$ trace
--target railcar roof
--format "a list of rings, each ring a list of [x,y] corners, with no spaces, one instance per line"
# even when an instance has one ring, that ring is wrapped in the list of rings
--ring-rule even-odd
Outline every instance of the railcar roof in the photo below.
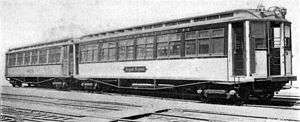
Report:
[[[51,45],[58,44],[67,43],[73,38],[66,38],[62,39],[53,41],[43,42],[32,44],[25,46],[14,48],[9,49],[9,51],[15,51],[28,48],[33,48],[47,45]]]
[[[191,26],[219,23],[236,21],[247,20],[264,20],[283,21],[288,22],[285,18],[281,17],[275,15],[275,13],[270,11],[266,11],[262,12],[256,9],[236,9],[238,10],[234,10],[216,13],[204,15],[190,17],[177,19],[166,21],[159,22],[142,25],[130,27],[119,29],[107,31],[91,34],[80,37],[80,40],[76,41],[78,42],[82,42],[89,41],[97,39],[101,39],[128,35],[148,32],[165,30]]]
[[[76,40],[75,39],[75,43],[77,43],[95,40],[108,38],[128,35],[142,33],[172,29],[176,29],[177,28],[193,26],[210,24],[228,22],[246,20],[264,20],[283,21],[288,22],[285,18],[276,16],[273,12],[267,11],[263,13],[260,11],[256,9],[239,9],[235,10],[232,10],[223,12],[215,13],[204,15],[189,17],[164,21],[153,23],[136,26],[119,29],[107,31],[86,35],[83,36]],[[22,49],[38,47],[48,45],[56,44],[61,43],[66,43],[73,39],[71,38],[64,38],[66,39],[61,39],[56,41],[44,42],[39,43],[21,47],[9,49],[9,51],[17,51]]]

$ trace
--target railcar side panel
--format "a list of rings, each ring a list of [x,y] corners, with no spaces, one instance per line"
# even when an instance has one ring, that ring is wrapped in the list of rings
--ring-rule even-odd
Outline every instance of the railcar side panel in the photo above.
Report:
[[[62,72],[62,66],[60,65],[42,65],[38,66],[31,66],[15,67],[11,67],[7,69],[7,77],[63,77]]]
[[[223,81],[227,81],[227,58],[200,58],[198,59],[185,59],[163,60],[136,61],[130,62],[119,62],[97,63],[93,63],[79,64],[79,74],[74,77],[81,78],[117,78],[140,79],[165,79],[188,80],[204,80]],[[139,70],[138,67],[142,68],[142,70]]]

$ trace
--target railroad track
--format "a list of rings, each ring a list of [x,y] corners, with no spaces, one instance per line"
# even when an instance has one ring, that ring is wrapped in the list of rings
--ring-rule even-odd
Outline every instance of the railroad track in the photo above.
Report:
[[[289,97],[287,96],[277,95],[268,103],[262,103],[256,98],[250,97],[250,101],[242,106],[257,107],[266,108],[285,109],[296,110],[300,110],[300,108],[296,108],[293,106],[299,106],[300,104],[299,102],[300,100],[299,96],[295,96]],[[158,99],[162,99],[171,100],[188,102],[199,103],[204,103],[204,102],[197,99],[197,95],[186,95],[189,97],[184,97],[184,93],[183,95],[182,93],[183,97],[173,96],[175,95],[171,96],[167,93],[147,92],[144,91],[145,93],[136,94],[136,93],[129,92],[125,93],[109,92],[101,92],[101,94],[115,95],[128,96],[144,97],[149,98]],[[215,101],[214,102],[210,102],[210,104],[221,104],[223,105],[227,102],[221,101],[222,102]],[[75,91],[76,92],[85,92],[87,91],[77,90],[71,90],[71,92]],[[228,103],[226,105],[233,105],[229,103]],[[23,87],[26,88],[33,88],[31,87]],[[45,89],[43,88],[37,88],[40,89]]]
[[[280,97],[275,97],[268,103],[263,103],[259,102],[256,98],[250,98],[249,102],[248,103],[243,105],[244,106],[255,107],[266,108],[283,109],[296,110],[300,110],[300,108],[296,108],[293,106],[298,106],[299,104],[300,98],[294,97],[278,96]],[[169,96],[170,97],[161,97],[166,94],[162,93],[160,95],[156,96],[156,95],[152,93],[149,96],[149,94],[146,96],[142,94],[137,94],[127,93],[123,94],[112,92],[101,92],[101,94],[115,95],[128,96],[132,96],[149,98],[156,99],[161,99],[177,101],[189,102],[198,103],[204,103],[204,102],[197,99],[181,98]],[[222,104],[223,106],[224,102],[223,101],[219,102],[220,101],[215,101],[208,104]],[[76,92],[87,92],[85,91],[77,91],[76,89]],[[232,105],[230,103],[226,105]],[[29,88],[31,87],[26,87]],[[87,100],[86,102],[88,102]]]
[[[176,108],[174,109],[165,109],[153,112],[154,113],[144,113],[139,115],[135,115],[122,118],[109,118],[109,121],[118,122],[120,121],[125,122],[150,121],[156,121],[163,120],[167,121],[171,120],[178,121],[223,121],[223,119],[230,121],[230,119],[233,119],[241,121],[252,120],[262,121],[269,120],[292,121],[300,121],[300,120],[289,119],[275,118],[271,118],[260,116],[251,116],[235,114],[227,113],[221,113],[210,111],[203,111],[199,110],[185,109]],[[48,97],[32,96],[24,95],[6,94],[2,93],[1,96],[2,100],[19,101],[25,101],[29,102],[49,105],[62,106],[66,106],[76,108],[96,111],[94,110],[109,111],[119,111],[122,109],[130,107],[139,108],[143,106],[115,102],[95,101],[75,100],[55,98]],[[13,108],[9,106],[2,106],[4,111],[1,115],[1,120],[4,121],[11,122],[20,119],[28,121],[37,121],[35,122],[44,121],[70,121],[85,117],[87,116],[76,116],[68,115],[57,113],[26,109],[17,108]],[[202,103],[201,101],[193,100],[180,99],[170,98],[165,98],[149,96],[134,95],[128,94],[123,95],[124,96],[132,96],[143,97],[157,99],[162,99],[176,101],[189,102],[198,103]],[[300,109],[291,108],[288,106],[278,106],[264,105],[246,104],[243,106],[250,107],[270,108],[281,109],[287,109],[298,110]],[[115,95],[121,95],[116,93],[104,93],[102,94]],[[12,112],[11,108],[12,109],[18,109],[14,111],[21,111],[19,112]],[[289,99],[281,99],[284,100],[289,101]],[[275,98],[280,102],[280,99]],[[38,117],[39,114],[42,117]]]
[[[279,97],[275,97],[270,101],[272,102],[267,103],[263,103],[259,102],[256,98],[251,98],[249,102],[250,103],[244,104],[241,106],[252,107],[269,108],[279,109],[292,110],[300,110],[300,108],[296,108],[294,107],[300,105],[300,98],[287,98]],[[102,94],[116,95],[127,96],[132,96],[149,98],[156,99],[161,99],[168,100],[185,102],[200,103],[204,103],[203,101],[190,99],[170,98],[172,97],[166,98],[158,97],[154,96],[132,95],[134,94],[121,94],[115,93],[103,92]],[[214,101],[216,102],[206,103],[209,104],[219,104],[224,105],[224,103],[225,102],[219,101]],[[232,104],[225,104],[226,105],[232,106]]]
[[[15,122],[24,121],[41,122],[50,121],[59,122],[72,120],[85,117],[86,116],[76,115],[66,114],[51,112],[36,110],[20,108],[13,107],[9,106],[1,105],[1,121],[6,122]]]
[[[131,116],[119,119],[120,120],[115,120],[112,122],[119,122],[123,120],[121,119],[125,119],[125,121],[131,120],[136,121],[176,121],[201,122],[210,121],[208,122],[215,121],[225,121],[223,122],[230,121],[273,121],[271,120],[278,121],[288,121],[286,122],[295,121],[300,121],[300,120],[272,117],[258,116],[260,115],[255,116],[251,115],[235,114],[233,113],[215,112],[207,110],[203,110],[185,109],[177,108],[179,109],[174,108],[176,109],[167,109],[156,111],[152,113],[149,113]]]
[[[30,102],[56,105],[64,106],[68,106],[81,109],[81,110],[85,108],[90,109],[95,109],[113,111],[118,111],[131,107],[143,107],[137,105],[122,103],[115,102],[97,101],[92,101],[78,100],[64,99],[47,97],[33,96],[23,95],[7,94],[3,94],[2,92],[1,97],[2,99],[6,100],[10,100],[17,101],[15,100],[22,101],[26,101]]]
[[[60,107],[58,106],[70,108],[73,110],[83,110],[97,112],[121,111],[122,109],[135,108],[139,108],[143,106],[141,106],[123,103],[114,102],[96,101],[75,100],[67,99],[63,99],[47,97],[33,96],[23,95],[7,94],[3,94],[2,92],[1,97],[2,101],[11,102],[22,102],[28,104],[28,103],[33,104],[37,104],[46,106],[51,107],[51,106]],[[55,122],[60,121],[58,122],[67,121],[75,121],[78,119],[86,117],[97,118],[105,119],[105,121],[113,121],[117,120],[119,121],[134,122],[134,120],[122,118],[107,117],[103,116],[87,115],[73,115],[69,114],[52,112],[46,111],[23,108],[19,108],[5,105],[1,105],[1,121],[10,122],[27,121],[34,122],[38,122],[51,121]]]

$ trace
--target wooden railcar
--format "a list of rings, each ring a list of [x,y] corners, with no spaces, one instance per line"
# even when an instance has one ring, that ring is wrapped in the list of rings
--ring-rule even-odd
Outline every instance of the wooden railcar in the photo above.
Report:
[[[269,10],[257,9],[242,9],[167,21],[109,31],[93,34],[83,36],[79,38],[55,42],[62,43],[59,65],[52,65],[50,60],[52,55],[50,47],[44,54],[48,56],[45,65],[39,66],[26,65],[27,60],[32,63],[33,53],[27,54],[27,50],[40,46],[25,47],[9,50],[7,60],[6,77],[13,81],[12,84],[16,81],[33,83],[31,77],[37,78],[46,77],[57,86],[63,85],[74,86],[79,86],[87,89],[102,90],[106,88],[113,89],[129,89],[152,90],[179,89],[183,92],[196,93],[200,94],[204,98],[214,97],[237,98],[247,99],[250,95],[258,97],[262,99],[271,99],[275,91],[279,91],[287,82],[296,80],[296,76],[292,76],[292,56],[291,23],[285,19],[286,9],[277,7]],[[43,51],[39,50],[38,61],[42,60]],[[41,44],[47,47],[53,45],[51,44]],[[65,69],[64,61],[69,66]],[[52,80],[49,78],[60,79],[58,80]],[[31,71],[34,68],[38,70]],[[55,69],[60,71],[54,72]],[[64,72],[68,72],[66,76]]]
[[[22,86],[22,83],[27,83],[30,85],[38,85],[43,84],[48,85],[52,85],[52,82],[57,81],[64,81],[70,78],[71,74],[73,74],[72,62],[73,58],[72,55],[73,46],[72,39],[63,39],[61,40],[53,41],[45,43],[41,43],[23,47],[10,49],[6,54],[6,65],[5,76],[10,82],[14,86]]]

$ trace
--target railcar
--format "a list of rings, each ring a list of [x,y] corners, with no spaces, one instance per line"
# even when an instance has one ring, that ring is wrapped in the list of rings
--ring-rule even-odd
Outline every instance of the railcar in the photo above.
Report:
[[[7,54],[6,76],[14,85],[16,81],[34,83],[35,79],[46,77],[56,86],[76,86],[85,89],[101,90],[110,89],[131,89],[156,91],[165,90],[172,90],[178,92],[198,94],[204,99],[213,98],[220,98],[235,99],[245,101],[251,96],[255,96],[262,100],[268,100],[288,82],[296,80],[296,76],[292,75],[292,55],[291,22],[285,19],[286,9],[277,7],[274,7],[267,10],[263,9],[242,9],[179,19],[154,23],[85,35],[79,38],[69,39],[73,41],[62,42],[61,53],[59,63],[53,66],[50,62],[40,66],[35,66],[29,65],[19,66],[20,63],[24,65],[27,59],[31,63],[34,58],[32,53],[26,55],[27,48],[34,48],[32,47],[26,47],[10,50]],[[43,53],[47,58],[46,62],[50,61],[52,55],[50,49],[44,53],[39,52],[36,60],[43,60]],[[45,46],[51,46],[51,44],[42,44]],[[32,68],[45,68],[35,70]],[[62,75],[67,71],[67,75]],[[56,69],[60,69],[56,73]]]
[[[72,51],[73,50],[72,39],[68,38],[67,39],[63,39],[55,41],[44,43],[40,43],[32,45],[21,47],[10,49],[6,54],[6,65],[5,76],[10,82],[13,86],[17,86],[21,87],[22,83],[26,83],[30,86],[31,85],[47,85],[47,86],[57,83],[63,83],[58,81],[64,81],[69,80],[71,73],[72,75],[73,69],[69,67],[72,63],[73,58]],[[56,84],[59,85],[61,84]]]

